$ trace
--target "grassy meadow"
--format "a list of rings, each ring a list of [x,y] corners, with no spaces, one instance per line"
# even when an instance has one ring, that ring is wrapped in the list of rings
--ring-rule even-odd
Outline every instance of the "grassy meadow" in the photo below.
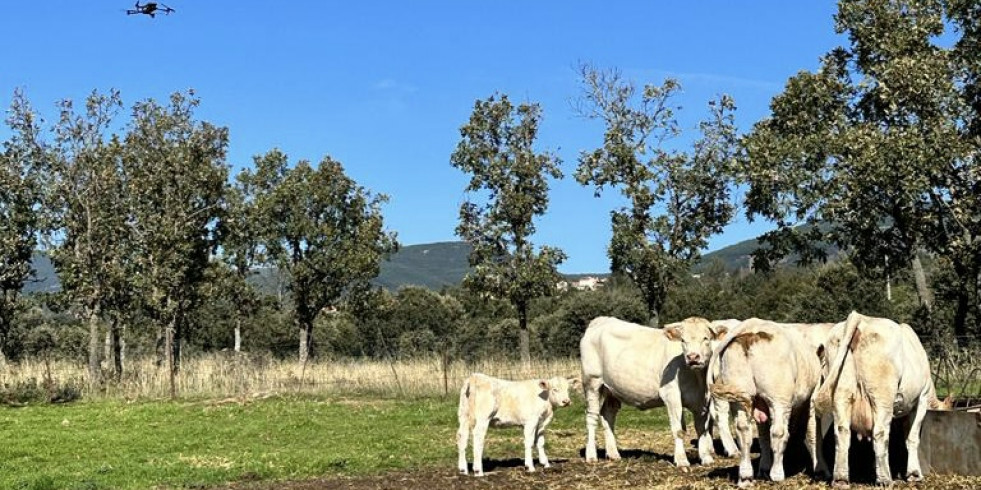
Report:
[[[363,475],[418,468],[443,468],[448,476],[455,474],[456,400],[447,398],[385,399],[367,397],[292,395],[245,401],[152,401],[130,402],[112,400],[0,409],[0,489],[103,489],[204,488],[229,482],[299,480],[335,475]],[[583,404],[580,396],[574,406],[559,410],[547,436],[550,457],[557,461],[576,458],[584,440]],[[489,433],[485,456],[493,461],[522,457],[520,430],[503,428]],[[663,424],[663,411],[642,412],[624,410],[620,427],[629,436],[632,427]]]

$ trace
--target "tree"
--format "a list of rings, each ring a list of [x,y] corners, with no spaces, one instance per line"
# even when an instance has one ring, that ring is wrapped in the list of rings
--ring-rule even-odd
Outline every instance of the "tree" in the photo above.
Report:
[[[683,132],[673,114],[677,108],[670,105],[672,97],[681,88],[677,81],[668,78],[662,85],[647,84],[638,98],[636,87],[615,71],[601,71],[584,64],[580,69],[584,93],[579,106],[580,114],[590,119],[600,119],[605,126],[603,147],[580,154],[576,178],[581,185],[593,185],[598,197],[606,187],[617,187],[630,204],[612,212],[612,235],[609,251],[613,272],[627,274],[640,290],[649,311],[652,325],[658,325],[669,289],[681,275],[687,274],[711,235],[721,232],[734,214],[729,175],[737,144],[732,112],[735,108],[733,100],[724,95],[709,103],[712,118],[700,123],[701,138],[695,142],[690,152],[669,149],[667,143]]]
[[[242,324],[244,320],[254,314],[260,300],[257,289],[247,280],[254,272],[254,267],[264,261],[259,239],[260,232],[254,195],[249,194],[251,189],[247,183],[242,181],[244,174],[239,174],[235,183],[226,190],[226,195],[224,212],[220,222],[222,258],[230,270],[231,276],[223,278],[222,284],[227,288],[233,302],[237,307],[235,312],[234,343],[234,352],[241,352]]]
[[[976,2],[925,0],[896,1],[868,0],[843,0],[835,19],[837,32],[848,34],[849,44],[827,53],[818,72],[800,72],[789,80],[783,93],[772,99],[770,116],[758,122],[745,140],[743,171],[750,186],[747,198],[748,213],[775,221],[779,227],[761,238],[766,247],[757,254],[761,266],[795,251],[805,260],[824,258],[816,245],[822,241],[853,249],[852,259],[863,268],[875,267],[893,271],[913,265],[922,300],[928,308],[930,296],[917,254],[924,249],[950,262],[961,285],[954,330],[958,337],[965,335],[970,293],[981,286],[981,175],[977,171],[977,157],[981,142],[981,105],[979,97],[978,27],[979,8]],[[962,35],[951,48],[939,45],[937,40],[949,23]],[[799,227],[804,223],[822,226]]]
[[[472,175],[465,191],[486,195],[482,202],[466,201],[461,205],[456,233],[473,247],[468,261],[473,268],[463,281],[469,289],[509,300],[518,313],[520,355],[523,362],[531,362],[528,327],[528,305],[533,298],[552,294],[559,279],[556,267],[566,258],[560,249],[543,245],[538,251],[529,239],[535,232],[534,217],[543,215],[547,209],[549,188],[547,178],[560,179],[562,175],[557,157],[548,153],[536,153],[533,148],[542,114],[538,104],[520,104],[515,108],[505,94],[477,101],[468,123],[461,127],[461,140],[450,158],[452,166]]]
[[[245,170],[240,177],[250,195],[255,196],[261,243],[271,261],[288,276],[293,308],[294,323],[299,333],[299,361],[303,366],[314,351],[312,334],[315,317],[325,308],[334,307],[346,293],[364,285],[378,274],[381,261],[397,248],[396,234],[385,231],[380,207],[388,198],[382,194],[374,195],[345,174],[341,162],[325,157],[315,169],[305,159],[289,169],[286,154],[273,150],[255,158],[255,171]]]
[[[0,366],[5,365],[7,338],[17,309],[19,293],[32,272],[31,261],[37,242],[37,235],[43,225],[41,215],[43,180],[46,170],[46,151],[42,144],[38,118],[21,92],[15,92],[6,122],[12,134],[3,144],[3,150],[0,154],[0,258],[0,317]]]
[[[169,105],[163,106],[152,100],[136,103],[126,137],[122,163],[126,182],[129,226],[134,238],[134,248],[139,254],[139,287],[151,317],[156,321],[163,338],[164,352],[170,373],[171,395],[176,396],[175,378],[180,365],[181,343],[189,323],[186,313],[195,309],[211,256],[217,245],[217,222],[220,217],[228,173],[225,157],[228,140],[228,129],[196,120],[193,113],[199,102],[192,92],[171,94]]]
[[[128,302],[131,248],[121,162],[122,146],[117,136],[107,134],[115,116],[122,106],[119,93],[114,91],[107,94],[92,93],[86,100],[84,113],[78,114],[71,100],[60,102],[60,118],[54,129],[55,140],[48,191],[48,209],[51,220],[48,234],[52,249],[51,258],[58,272],[63,294],[70,304],[79,309],[89,329],[89,383],[97,387],[101,382],[102,345],[100,331],[111,310],[123,310],[123,305]]]

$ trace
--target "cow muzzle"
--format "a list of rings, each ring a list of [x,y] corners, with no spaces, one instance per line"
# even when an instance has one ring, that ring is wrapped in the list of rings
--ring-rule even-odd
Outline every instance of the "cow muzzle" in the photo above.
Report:
[[[695,353],[686,355],[686,361],[689,367],[698,368],[705,368],[705,363],[699,354],[693,354]]]

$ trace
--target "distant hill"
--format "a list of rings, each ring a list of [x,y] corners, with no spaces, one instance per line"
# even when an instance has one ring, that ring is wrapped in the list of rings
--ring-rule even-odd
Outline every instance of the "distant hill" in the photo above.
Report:
[[[380,273],[373,283],[394,291],[402,286],[415,285],[437,290],[445,286],[459,285],[469,269],[468,257],[471,249],[465,242],[439,242],[404,246],[387,261],[382,263]]]
[[[382,263],[380,275],[374,280],[375,284],[394,291],[403,286],[414,285],[437,290],[447,286],[459,285],[469,269],[468,258],[470,247],[465,242],[455,241],[420,244],[404,246],[387,261]],[[750,255],[759,245],[756,239],[750,239],[704,254],[696,269],[715,260],[721,260],[727,269],[736,270],[750,266]],[[37,253],[34,257],[35,274],[24,287],[24,293],[57,291],[59,287],[57,276],[50,260],[43,254]],[[283,284],[275,268],[263,268],[253,279],[260,289],[270,294],[281,292]],[[589,276],[607,277],[609,272],[566,274],[566,279],[574,280]],[[836,252],[832,250],[828,253],[833,256]]]

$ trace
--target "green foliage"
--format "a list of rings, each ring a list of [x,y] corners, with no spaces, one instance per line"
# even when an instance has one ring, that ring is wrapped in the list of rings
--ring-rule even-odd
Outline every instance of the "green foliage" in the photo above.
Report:
[[[6,123],[12,134],[9,139],[3,142],[0,154],[0,258],[0,317],[0,360],[4,360],[8,346],[8,337],[17,307],[17,297],[32,271],[31,261],[37,242],[37,236],[44,225],[41,213],[47,160],[41,139],[40,121],[21,92],[17,91],[14,96]]]
[[[527,308],[533,298],[552,294],[559,277],[556,267],[567,257],[560,249],[544,245],[537,250],[529,238],[535,233],[534,218],[545,213],[548,203],[548,178],[557,179],[562,177],[559,159],[550,153],[535,153],[534,146],[542,114],[538,104],[521,104],[515,107],[505,94],[476,101],[470,120],[460,129],[461,140],[450,158],[451,164],[471,176],[465,191],[487,195],[482,203],[469,200],[461,204],[459,224],[455,232],[471,245],[470,264],[473,268],[463,282],[469,289],[511,301],[517,311],[520,336],[520,353],[524,361],[531,359],[527,328]]]
[[[736,134],[733,120],[734,102],[727,95],[709,103],[711,117],[700,124],[701,138],[695,142],[690,153],[669,148],[666,142],[681,134],[670,99],[681,88],[676,80],[668,79],[661,85],[645,85],[638,99],[636,87],[615,71],[604,72],[583,64],[581,74],[584,94],[579,111],[587,118],[600,120],[605,124],[604,142],[601,148],[581,153],[575,179],[581,184],[595,186],[597,196],[607,187],[617,187],[630,204],[612,212],[612,236],[609,252],[613,272],[627,274],[641,291],[654,324],[658,323],[669,289],[697,260],[709,237],[719,232],[731,220],[735,208],[731,201],[730,168],[736,149]]]
[[[384,195],[374,195],[345,174],[341,163],[326,156],[315,169],[306,161],[300,161],[292,168],[287,167],[287,156],[277,149],[255,158],[255,170],[245,169],[239,177],[245,193],[254,200],[258,240],[271,262],[288,276],[295,321],[300,333],[299,357],[303,362],[311,352],[314,321],[321,310],[329,306],[336,306],[345,294],[361,287],[378,274],[380,261],[397,248],[395,234],[384,230],[380,207],[388,198]]]
[[[829,51],[817,72],[801,72],[789,80],[784,92],[771,101],[771,116],[757,123],[744,142],[746,151],[741,168],[751,188],[746,199],[749,212],[777,222],[780,228],[760,238],[767,245],[754,263],[763,266],[793,250],[806,259],[823,259],[814,246],[820,239],[854,250],[853,260],[863,268],[880,267],[895,271],[905,269],[923,248],[951,262],[961,292],[955,325],[963,330],[971,296],[976,306],[981,264],[981,202],[976,196],[981,179],[975,170],[981,143],[981,106],[978,102],[977,5],[971,2],[843,0],[836,18],[836,31],[847,34],[850,45]],[[948,26],[955,27],[953,46],[942,46],[937,40]],[[798,223],[828,223],[828,228],[797,228]]]

